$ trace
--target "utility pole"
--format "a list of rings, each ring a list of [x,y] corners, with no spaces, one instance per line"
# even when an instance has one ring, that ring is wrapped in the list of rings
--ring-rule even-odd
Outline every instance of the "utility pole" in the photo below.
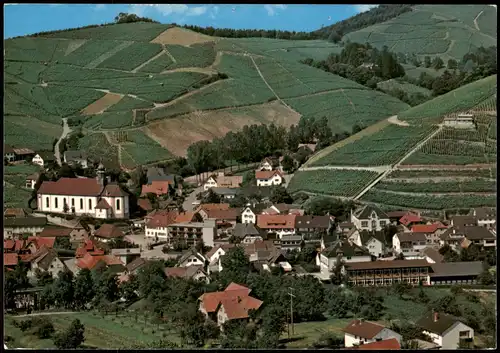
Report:
[[[292,328],[292,337],[294,334],[293,315],[293,297],[295,297],[295,295],[293,293],[293,288],[289,287],[290,292],[288,293],[290,296],[290,320]]]

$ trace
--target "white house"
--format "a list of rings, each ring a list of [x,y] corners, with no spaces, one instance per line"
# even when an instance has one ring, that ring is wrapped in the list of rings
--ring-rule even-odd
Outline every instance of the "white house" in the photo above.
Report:
[[[284,180],[283,175],[280,171],[276,170],[266,171],[268,170],[265,171],[257,171],[256,170],[255,175],[257,186],[266,186],[281,185],[283,181]]]
[[[213,187],[226,188],[239,188],[241,183],[243,182],[243,176],[225,176],[223,172],[220,172],[216,175],[210,176],[204,184],[204,191],[206,191]]]
[[[270,233],[275,233],[280,238],[285,235],[291,235],[295,234],[295,223],[296,215],[257,215],[257,227]]]
[[[396,339],[400,344],[401,342],[402,336],[394,331],[379,324],[367,321],[360,319],[362,320],[353,320],[343,329],[344,333],[344,344],[346,348],[348,348],[359,345],[362,345],[366,343],[371,343],[391,339]]]
[[[126,219],[129,217],[129,196],[115,183],[106,184],[103,176],[98,174],[97,179],[85,178],[62,178],[55,182],[49,181],[44,181],[37,192],[37,203],[38,211],[44,212],[64,214],[87,215],[97,218],[105,219],[109,218]]]
[[[426,249],[426,239],[425,234],[421,233],[399,233],[394,235],[392,240],[393,250],[396,254],[402,253],[406,259],[410,259],[413,257],[417,258],[421,258],[420,254],[422,250]]]
[[[213,247],[214,243],[215,235],[217,232],[216,224],[215,220],[210,220],[208,219],[203,222],[184,222],[172,224],[168,226],[168,240],[170,244],[176,241],[181,241],[188,245],[195,245],[197,241],[202,241],[205,246]]]
[[[30,260],[30,269],[28,272],[28,276],[35,279],[36,269],[50,273],[54,278],[57,277],[58,273],[64,271],[65,267],[66,268],[64,264],[59,258],[56,251],[54,249],[50,249],[43,245],[33,256]]]
[[[416,322],[417,326],[421,328],[423,333],[429,336],[435,344],[439,345],[443,349],[458,349],[461,341],[472,346],[473,346],[474,336],[474,330],[453,316],[442,313],[434,312],[430,312],[419,320]]]
[[[198,266],[203,266],[207,263],[207,259],[193,247],[189,249],[182,255],[177,264],[177,267],[181,267]]]
[[[367,250],[349,241],[336,241],[316,256],[316,265],[320,267],[321,272],[327,273],[332,271],[336,264],[338,257],[345,263],[356,262],[370,262],[373,258]]]
[[[82,151],[65,151],[64,154],[63,159],[64,157],[64,162],[68,164],[69,165],[74,165],[78,164],[84,169],[88,168],[88,159],[86,153]]]
[[[443,123],[445,127],[458,128],[464,128],[468,129],[475,128],[475,124],[473,115],[471,114],[460,114],[456,115],[455,114],[448,116],[443,119]]]
[[[206,252],[205,256],[209,264],[208,268],[209,272],[220,272],[222,269],[221,261],[220,260],[222,256],[226,255],[229,250],[235,246],[234,244],[223,244],[213,247],[207,254]]]
[[[30,235],[35,236],[43,231],[47,224],[47,217],[19,217],[15,218],[5,217],[4,220],[3,230],[4,232],[4,239],[14,239],[19,238],[26,234]]]
[[[492,227],[496,222],[496,212],[493,208],[483,207],[481,208],[476,208],[472,210],[472,216],[475,217],[479,226]]]
[[[50,162],[51,162],[55,161],[55,157],[53,153],[51,152],[47,152],[43,151],[45,152],[40,152],[35,155],[32,160],[32,163],[43,167],[45,165]]]
[[[346,235],[348,240],[359,246],[367,249],[371,255],[376,257],[380,257],[386,253],[386,249],[385,245],[383,241],[383,234],[376,232],[369,232],[365,231],[361,232],[356,229],[351,229]]]
[[[370,205],[366,205],[361,208],[353,212],[351,211],[351,221],[358,230],[379,231],[385,228],[385,226],[390,224],[389,216],[378,208]]]
[[[261,214],[264,209],[266,208],[266,204],[247,204],[245,208],[243,208],[241,215],[241,223],[251,223],[256,224],[257,220],[257,215]]]
[[[371,255],[378,258],[378,257],[382,257],[385,253],[385,246],[383,242],[379,239],[373,236],[369,238],[370,239],[366,242],[365,246],[368,250]]]
[[[36,173],[32,174],[27,177],[26,178],[26,183],[25,187],[31,189],[35,189],[35,186],[40,176],[40,174],[39,173]]]
[[[258,168],[257,171],[272,171],[273,169],[272,165],[272,161],[268,158],[265,158],[261,163]]]

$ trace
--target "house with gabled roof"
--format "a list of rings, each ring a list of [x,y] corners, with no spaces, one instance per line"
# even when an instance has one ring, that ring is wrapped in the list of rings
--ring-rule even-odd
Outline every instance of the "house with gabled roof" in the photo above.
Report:
[[[461,226],[463,227],[453,226],[446,230],[440,237],[440,246],[448,245],[456,249],[461,248],[468,248],[472,244],[483,247],[496,247],[496,234],[487,228],[475,225],[476,226]]]
[[[159,197],[159,196],[168,195],[171,190],[173,190],[174,186],[169,183],[171,182],[167,181],[153,180],[152,182],[144,185],[142,185],[141,196],[142,197],[146,196],[148,193],[152,193]]]
[[[480,226],[491,227],[496,223],[496,210],[495,208],[487,207],[483,207],[479,208],[473,208],[470,214],[477,220],[477,224]]]
[[[47,217],[17,217],[15,218],[4,218],[4,223],[3,227],[4,233],[4,239],[14,239],[27,234],[35,236],[43,231],[47,224]]]
[[[377,342],[390,339],[395,339],[399,343],[402,341],[402,336],[396,332],[380,324],[360,319],[361,320],[356,319],[351,321],[343,330],[344,334],[344,346],[347,347],[360,346],[366,344]]]
[[[261,214],[264,209],[266,209],[267,205],[268,204],[262,203],[258,204],[254,203],[255,204],[247,204],[243,209],[241,213],[241,222],[244,223],[251,223],[255,224],[257,219],[257,215]]]
[[[421,251],[421,257],[422,257],[429,263],[441,263],[444,261],[444,257],[439,252],[436,248],[428,246],[422,250]]]
[[[233,234],[241,243],[246,244],[250,244],[260,240],[261,241],[268,237],[265,230],[262,230],[252,223],[237,223],[234,228]]]
[[[101,227],[94,232],[93,236],[95,239],[104,243],[108,242],[114,239],[121,239],[125,236],[121,229],[116,226],[112,224],[103,224]]]
[[[119,185],[115,183],[107,183],[104,178],[104,173],[102,165],[96,179],[88,178],[62,178],[57,181],[44,181],[41,185],[37,192],[37,203],[38,211],[43,212],[65,214],[88,215],[92,217],[104,219],[111,218],[125,219],[129,217],[129,197],[127,193],[123,191]]]
[[[349,241],[341,240],[337,240],[332,244],[318,254],[316,258],[316,265],[320,267],[321,272],[331,272],[340,258],[343,263],[358,262],[372,262],[372,257],[368,250]]]
[[[334,221],[331,217],[327,215],[323,216],[305,215],[297,216],[295,220],[295,225],[296,233],[305,236],[311,236],[317,234],[324,234],[330,231]]]
[[[93,256],[105,255],[105,251],[103,249],[99,248],[96,241],[88,239],[84,242],[76,249],[75,256],[76,258],[80,258],[85,256],[88,253]]]
[[[411,227],[411,232],[416,233],[421,233],[425,236],[427,244],[434,245],[438,245],[440,240],[440,236],[446,231],[448,227],[444,225],[440,222],[433,222],[435,223],[423,224],[416,224]]]
[[[29,189],[35,189],[36,184],[38,181],[40,177],[40,173],[36,172],[26,177],[26,182],[25,187]]]
[[[283,183],[284,179],[284,175],[278,170],[273,170],[271,171],[256,171],[255,174],[256,183],[258,187],[265,186],[281,185]]]
[[[251,289],[235,283],[231,283],[224,291],[207,293],[201,295],[199,299],[200,303],[199,310],[209,318],[215,321],[220,326],[230,320],[248,320],[250,310],[257,310],[262,306],[263,302],[250,296]]]
[[[204,191],[206,191],[213,187],[239,188],[243,180],[243,176],[227,176],[222,172],[218,172],[220,173],[210,176],[204,184]]]
[[[30,270],[28,272],[28,276],[34,278],[37,269],[50,273],[54,278],[57,277],[58,273],[63,271],[67,268],[59,258],[56,251],[44,245],[43,244],[39,250],[29,257]]]
[[[49,163],[55,162],[55,157],[53,152],[51,151],[41,151],[36,154],[35,155],[32,160],[32,163],[36,164],[42,167],[46,166]]]
[[[84,169],[88,168],[89,161],[86,152],[78,150],[69,150],[64,152],[63,158],[64,162],[65,163],[71,166],[78,165],[78,164]]]
[[[388,215],[376,206],[370,205],[366,205],[354,211],[351,210],[351,215],[350,220],[355,226],[358,230],[379,231],[383,229],[390,224],[390,220]]]
[[[269,158],[266,157],[260,164],[258,168],[257,167],[257,171],[271,171],[274,169],[273,166],[273,161]]]
[[[92,255],[88,253],[83,256],[83,257],[76,260],[76,272],[80,270],[85,268],[91,270],[104,267],[110,269],[116,273],[121,273],[125,272],[125,266],[121,260],[115,256],[111,255]],[[76,275],[78,273],[73,273]]]
[[[228,243],[226,244],[220,244],[213,247],[210,251],[205,254],[205,258],[207,259],[208,263],[208,273],[215,272],[219,272],[222,270],[221,259],[223,256],[227,254],[230,249],[236,246],[235,244]]]
[[[398,254],[402,253],[406,259],[419,258],[420,251],[422,251],[427,245],[425,234],[421,233],[411,232],[402,232],[394,235],[392,241],[392,248],[394,253]]]
[[[182,278],[188,280],[203,281],[201,282],[209,283],[209,279],[208,275],[205,271],[203,266],[199,265],[193,265],[186,267],[169,267],[165,268],[165,276],[172,278]]]
[[[408,212],[403,216],[399,219],[399,223],[401,224],[409,230],[413,225],[420,224],[424,222],[420,216],[420,214],[412,213],[413,212]]]
[[[8,160],[6,161],[11,162],[15,161],[15,155],[14,148],[10,145],[8,145],[4,143],[4,153],[3,151],[4,156],[4,160]]]
[[[195,247],[192,247],[187,250],[186,250],[178,261],[176,266],[179,267],[200,266],[201,266],[205,267],[207,260],[202,254],[195,249]]]
[[[7,218],[20,218],[27,217],[27,215],[26,211],[22,208],[5,208],[4,213],[4,219]]]
[[[284,235],[290,235],[295,234],[295,223],[296,215],[283,215],[257,215],[257,226],[261,229],[266,231],[269,233],[274,233],[280,238]]]
[[[468,284],[475,284],[479,275],[484,271],[484,264],[480,261],[465,262],[461,261],[460,262],[438,263],[431,263],[432,272],[430,274],[430,284],[433,285]]]
[[[391,338],[389,339],[385,339],[377,341],[370,343],[365,343],[346,349],[353,350],[380,350],[378,351],[387,350],[401,350],[401,346],[399,341],[395,338]]]
[[[461,342],[473,346],[474,336],[474,330],[455,317],[448,314],[431,311],[421,317],[416,323],[417,327],[422,328],[422,333],[430,337],[432,341],[440,347],[440,349],[449,349],[451,350],[458,349]]]

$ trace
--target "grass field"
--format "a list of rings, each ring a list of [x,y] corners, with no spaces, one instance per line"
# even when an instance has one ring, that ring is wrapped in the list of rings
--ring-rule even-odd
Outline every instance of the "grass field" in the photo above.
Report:
[[[106,168],[114,168],[119,169],[120,165],[118,159],[118,150],[116,146],[111,145],[108,141],[106,137],[103,133],[92,133],[85,136],[79,140],[79,149],[88,153],[89,158],[98,161],[102,161]]]
[[[397,17],[385,22],[366,27],[354,32],[349,33],[343,37],[344,41],[349,40],[353,42],[363,43],[367,42],[380,49],[384,46],[388,47],[390,51],[410,54],[414,53],[420,56],[440,56],[446,63],[449,58],[459,60],[472,49],[481,45],[485,47],[496,45],[496,31],[492,30],[496,27],[496,9],[487,5],[473,5],[457,6],[452,9],[444,5],[417,5],[413,11],[404,13]]]
[[[84,335],[85,339],[83,347],[93,349],[125,349],[130,348],[134,345],[164,339],[179,343],[180,339],[175,331],[171,330],[169,326],[163,325],[158,326],[151,323],[148,318],[145,322],[143,317],[139,316],[136,323],[134,314],[121,315],[117,317],[113,315],[107,315],[103,316],[97,313],[82,312],[82,313],[59,315],[51,315],[49,316],[56,330],[59,331],[68,327],[72,320],[79,319],[85,327],[85,331]],[[12,325],[13,317],[6,317],[5,322],[4,333],[14,339],[8,342],[9,348],[54,348],[53,339],[39,339],[35,336],[24,333],[19,329]],[[19,318],[24,321],[27,318]]]
[[[363,137],[355,143],[346,145],[315,161],[310,166],[344,165],[363,166],[374,166],[394,164],[408,152],[420,141],[431,133],[434,127],[428,126],[403,127],[395,125],[389,125],[380,131],[368,136]]]
[[[28,202],[31,197],[32,190],[26,188],[26,177],[41,170],[38,166],[30,164],[17,164],[19,165],[5,166],[4,169],[4,194],[4,201],[5,207],[13,207],[28,208]]]
[[[132,169],[139,165],[147,164],[153,162],[166,160],[172,158],[172,154],[155,141],[139,130],[135,130],[126,132],[126,141],[122,146],[122,163],[127,169]]]
[[[303,191],[322,194],[346,197],[354,197],[366,186],[380,175],[375,172],[359,170],[339,170],[325,170],[303,171],[299,171],[295,173],[288,186],[289,192],[294,192]]]
[[[52,150],[54,141],[60,137],[62,130],[60,119],[54,121],[54,123],[50,123],[33,117],[4,115],[4,143],[21,148],[30,148],[36,150]]]
[[[128,111],[106,112],[101,114],[95,115],[85,120],[83,127],[87,129],[95,130],[102,129],[113,129],[124,128],[132,126],[133,118],[133,111]]]

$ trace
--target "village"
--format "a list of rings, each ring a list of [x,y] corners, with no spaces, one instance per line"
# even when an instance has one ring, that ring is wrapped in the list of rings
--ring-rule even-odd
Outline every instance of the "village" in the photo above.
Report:
[[[164,277],[209,284],[224,271],[225,258],[233,256],[240,248],[250,265],[250,271],[272,275],[310,278],[321,284],[352,288],[469,286],[494,285],[490,255],[494,257],[496,250],[496,210],[489,208],[475,208],[465,215],[454,215],[446,219],[434,219],[409,210],[385,212],[373,205],[356,205],[333,214],[326,207],[313,209],[294,202],[284,187],[287,177],[278,158],[266,158],[256,168],[241,175],[217,172],[191,185],[158,167],[148,167],[138,198],[132,195],[125,184],[111,179],[102,163],[93,163],[77,151],[65,151],[63,164],[70,167],[78,164],[85,169],[95,165],[95,178],[83,177],[42,180],[43,172],[27,177],[26,186],[36,191],[36,209],[7,208],[4,212],[4,269],[7,274],[24,265],[32,287],[19,289],[13,294],[13,303],[9,310],[33,312],[43,310],[39,300],[43,289],[35,284],[43,272],[55,280],[68,271],[75,277],[84,270],[111,272],[122,286],[154,262],[162,262]],[[269,303],[251,296],[253,289],[235,280],[222,290],[205,293],[198,298],[198,310],[221,329],[230,321],[247,321]],[[418,347],[428,349],[451,349],[474,346],[474,329],[455,317],[435,309],[420,317],[412,318],[426,339],[418,338]],[[401,333],[357,315],[344,329],[343,347],[353,349],[401,349],[405,345]],[[55,160],[49,155],[5,147],[4,156],[10,163],[30,163],[22,157],[30,153],[32,163],[44,167]]]

